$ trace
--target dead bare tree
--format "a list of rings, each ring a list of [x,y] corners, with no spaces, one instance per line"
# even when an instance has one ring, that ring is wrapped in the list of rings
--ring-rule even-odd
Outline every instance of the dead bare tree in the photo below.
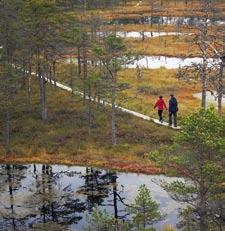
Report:
[[[207,78],[208,78],[207,74],[209,71],[208,66],[210,65],[212,54],[211,48],[209,47],[208,43],[214,43],[215,39],[215,37],[213,34],[213,30],[212,19],[215,12],[214,6],[212,1],[210,0],[199,0],[200,8],[203,15],[202,16],[200,22],[196,23],[192,29],[195,31],[192,36],[194,37],[191,42],[190,46],[195,46],[198,48],[200,57],[201,57],[202,61],[201,65],[197,65],[197,69],[198,71],[201,83],[201,87],[202,97],[201,107],[206,110],[206,92],[208,87],[207,84]],[[196,64],[194,69],[196,70]]]

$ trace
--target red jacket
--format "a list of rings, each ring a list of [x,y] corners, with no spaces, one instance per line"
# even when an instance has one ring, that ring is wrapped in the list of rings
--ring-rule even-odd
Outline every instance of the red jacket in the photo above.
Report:
[[[162,99],[158,99],[156,103],[155,104],[154,108],[156,108],[157,106],[158,110],[162,110],[167,109],[167,107],[164,100]]]

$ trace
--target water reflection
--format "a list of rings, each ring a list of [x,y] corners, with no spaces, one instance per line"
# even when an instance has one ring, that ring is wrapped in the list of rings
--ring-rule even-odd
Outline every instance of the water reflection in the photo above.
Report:
[[[84,184],[79,187],[76,193],[87,196],[86,197],[86,203],[88,211],[91,211],[94,206],[96,206],[103,205],[106,198],[108,198],[111,191],[109,186],[112,186],[116,184],[116,177],[117,179],[116,173],[114,173],[110,171],[101,171],[97,169],[90,168],[86,168],[85,173],[86,174],[81,174],[81,176],[80,177],[84,179]]]
[[[137,193],[139,186],[144,183],[152,192],[153,196],[160,204],[161,213],[167,214],[164,220],[155,224],[155,228],[160,228],[167,223],[175,225],[178,223],[178,215],[179,209],[182,205],[172,200],[169,196],[154,180],[166,179],[168,182],[174,179],[162,176],[152,176],[132,174],[118,173],[107,170],[102,170],[84,167],[72,167],[51,165],[33,165],[0,165],[0,172],[1,176],[0,181],[0,230],[28,230],[37,225],[55,223],[68,226],[73,230],[82,230],[85,225],[85,213],[91,212],[94,206],[98,206],[103,207],[116,218],[129,219],[129,216],[126,211],[126,205],[132,202]]]
[[[41,213],[38,215],[40,216],[39,221],[36,217],[36,221],[45,223],[51,221],[56,222],[62,224],[73,224],[77,222],[83,218],[79,213],[83,213],[86,208],[85,203],[80,201],[79,199],[75,198],[69,187],[69,185],[66,187],[57,184],[59,179],[61,176],[56,173],[54,173],[52,167],[48,165],[42,165],[42,169],[40,174],[38,174],[35,164],[34,167],[35,181],[29,190],[32,194],[28,197],[29,205]]]
[[[147,38],[151,38],[163,36],[173,36],[186,35],[190,35],[190,33],[172,32],[166,32],[148,31],[139,32],[137,31],[128,31],[130,32],[122,31],[117,31],[119,32],[115,32],[118,37],[127,38],[142,38],[140,39]],[[110,32],[98,32],[97,35],[101,37],[106,37],[108,35],[112,33]]]
[[[193,64],[198,64],[202,63],[203,59],[199,57],[187,58],[171,57],[163,56],[144,56],[144,57],[138,60],[131,64],[127,65],[127,68],[135,68],[138,66],[144,68],[153,69],[163,67],[170,69],[176,69],[180,67],[189,66]],[[208,59],[209,64],[210,63],[213,63],[213,59]]]
[[[164,67],[168,69],[176,69],[180,67],[189,66],[193,64],[201,64],[202,62],[202,58],[198,57],[188,58],[170,57],[166,56],[142,56],[141,58],[128,65],[126,65],[126,68],[138,68],[136,67],[142,68],[153,69],[157,68]],[[73,63],[77,63],[77,58],[73,58],[71,59],[65,58],[67,59],[61,59],[60,62],[65,63],[69,63],[72,61]],[[213,63],[217,62],[220,60],[211,58],[207,60],[209,65]]]
[[[25,178],[24,174],[27,170],[27,166],[23,166],[5,165],[0,168],[0,176],[1,174],[0,183],[0,194],[2,195],[0,201],[0,217],[2,217],[2,220],[0,220],[0,227],[5,227],[9,226],[11,231],[12,230],[16,230],[24,224],[23,219],[17,212],[17,208],[18,208],[16,192],[19,192],[22,187],[22,182]]]
[[[120,24],[118,25],[125,24],[147,24],[154,25],[152,24],[163,25],[185,25],[192,26],[199,25],[203,22],[201,17],[183,17],[163,16],[140,16],[142,17],[131,18],[127,18],[115,19],[110,22],[110,24]],[[213,24],[217,24],[221,25],[224,24],[224,18],[212,18],[209,23]]]

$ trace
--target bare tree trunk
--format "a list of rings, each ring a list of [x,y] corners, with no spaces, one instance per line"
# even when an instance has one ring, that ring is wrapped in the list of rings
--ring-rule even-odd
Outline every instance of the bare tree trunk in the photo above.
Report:
[[[44,78],[45,77],[41,75],[40,64],[39,62],[38,67],[38,75],[40,91],[40,96],[41,112],[41,117],[43,121],[46,121],[47,119],[47,107],[46,90],[46,82]]]
[[[97,81],[96,86],[97,103],[97,109],[99,109],[101,105],[100,103],[101,97],[101,92],[103,89],[101,86],[101,81]],[[99,67],[101,75],[103,75],[102,63],[100,59],[99,66]],[[102,98],[103,100],[103,97]]]
[[[82,78],[81,77],[81,62],[80,51],[80,47],[78,47],[77,50],[78,54],[77,59],[78,57],[78,70],[77,75],[78,73],[78,79]]]
[[[202,100],[201,105],[204,110],[206,109],[206,92],[207,88],[206,83],[206,71],[207,61],[205,57],[203,59],[202,71],[201,74],[202,90]]]
[[[144,41],[145,39],[145,32],[143,31],[141,32],[139,32],[141,36],[141,40]]]
[[[31,75],[32,71],[32,66],[30,62],[29,67],[28,75],[27,80],[27,90],[28,102],[29,108],[31,104],[31,77],[32,73]]]
[[[26,88],[26,80],[27,76],[26,69],[26,63],[23,59],[22,68],[22,76],[23,74],[22,81],[22,86],[21,86],[23,89]]]
[[[73,68],[72,57],[70,57],[70,85],[72,90],[72,94],[73,94],[74,88],[74,73]]]
[[[85,81],[87,77],[87,59],[86,48],[84,44],[83,49],[83,81],[86,82]],[[83,98],[85,104],[86,91],[86,88],[85,83],[83,85],[84,86],[83,93]]]
[[[52,63],[52,72],[54,84],[55,90],[57,89],[56,82],[56,61],[55,59]]]
[[[153,24],[153,19],[155,8],[155,4],[154,0],[150,0],[149,5],[150,3],[150,19],[151,17],[150,25],[152,28]]]
[[[222,112],[222,106],[223,90],[224,85],[223,82],[223,76],[224,66],[224,62],[222,61],[220,65],[220,73],[218,81],[218,112],[221,116]]]
[[[111,100],[112,107],[111,110],[111,118],[112,134],[112,144],[114,147],[117,143],[116,134],[116,107],[115,103],[116,95],[116,78],[113,74],[112,78],[111,87],[111,95],[112,93]]]
[[[10,110],[8,102],[7,101],[6,103],[6,113],[5,111],[6,115],[5,113],[6,124],[6,128],[5,132],[6,132],[5,136],[6,140],[6,145],[5,143],[6,147],[5,147],[6,149],[6,154],[9,154],[11,151],[11,144],[10,139],[11,141],[10,137],[11,139],[10,126]],[[8,99],[6,100],[8,101]]]
[[[40,87],[41,103],[41,112],[42,120],[45,120],[43,121],[47,120],[47,108],[46,103],[47,105],[46,100],[46,84],[44,78],[41,78],[39,79],[40,83]]]
[[[89,97],[88,104],[88,134],[90,137],[91,133],[92,119],[91,103],[91,88],[89,84],[88,89],[88,99]]]

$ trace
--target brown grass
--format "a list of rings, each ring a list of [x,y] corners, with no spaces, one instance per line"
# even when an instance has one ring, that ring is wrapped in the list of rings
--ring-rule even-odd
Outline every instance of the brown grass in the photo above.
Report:
[[[1,111],[0,135],[0,162],[3,163],[40,163],[93,166],[105,168],[110,168],[122,171],[143,172],[141,173],[155,174],[162,173],[162,169],[155,167],[150,161],[145,158],[145,154],[158,148],[160,144],[166,143],[170,143],[175,132],[170,129],[158,126],[150,122],[139,119],[124,113],[118,112],[117,117],[117,128],[118,144],[115,148],[111,146],[111,130],[109,110],[106,108],[101,108],[97,110],[95,105],[92,105],[92,110],[94,114],[94,125],[91,130],[91,136],[88,135],[87,126],[87,105],[83,105],[82,100],[76,97],[73,97],[68,93],[48,85],[48,103],[49,119],[45,122],[41,121],[39,115],[39,110],[38,89],[35,80],[33,86],[32,106],[29,110],[26,103],[26,92],[21,89],[15,99],[13,112],[12,131],[12,150],[10,154],[6,155],[4,149],[4,143],[3,136],[4,134],[3,111]]]
[[[31,163],[54,164],[61,164],[70,166],[74,165],[79,166],[88,166],[97,167],[105,169],[111,169],[123,172],[132,172],[150,174],[162,174],[163,170],[153,165],[150,160],[129,154],[121,154],[121,152],[115,152],[111,153],[107,150],[96,150],[96,147],[91,147],[87,149],[82,153],[73,156],[64,153],[53,155],[43,151],[36,154],[26,154],[22,156],[19,156],[15,154],[5,155],[0,154],[0,163],[12,163],[23,164]]]
[[[133,31],[141,32],[144,31],[149,32],[153,31],[153,32],[157,31],[168,32],[175,32],[177,31],[177,27],[173,25],[152,25],[152,26],[149,24],[128,24],[124,25],[108,25],[102,28],[105,30],[110,31],[128,31],[126,32]],[[190,33],[194,31],[195,30],[186,26],[180,26],[179,31],[182,32]]]
[[[137,79],[136,69],[129,69],[121,71],[119,80],[123,83],[128,83],[131,87],[122,94],[131,99],[123,104],[130,109],[137,110],[151,116],[156,117],[156,113],[153,109],[155,102],[159,95],[163,95],[167,102],[170,94],[173,93],[177,98],[179,102],[179,111],[178,116],[182,117],[190,113],[200,107],[200,100],[195,99],[192,95],[195,93],[200,91],[200,86],[195,84],[188,83],[184,81],[176,79],[176,70],[171,69],[171,70],[164,68],[158,69],[142,69],[142,75],[141,79]],[[146,89],[148,90],[141,91],[141,89]]]
[[[200,53],[197,46],[192,44],[191,43],[192,36],[159,36],[161,37],[149,38],[145,38],[143,42],[141,39],[128,38],[124,39],[126,40],[126,44],[135,52],[142,55],[157,55],[155,56],[161,55],[179,57],[195,57],[200,55]]]
[[[125,69],[119,72],[118,77],[118,82],[127,86],[129,88],[121,92],[119,92],[117,100],[121,105],[129,109],[137,111],[150,116],[157,117],[157,113],[153,108],[155,102],[159,95],[163,95],[167,101],[170,94],[173,93],[176,95],[179,101],[179,117],[182,117],[186,115],[200,107],[200,100],[194,98],[193,94],[201,91],[200,83],[187,82],[183,80],[178,80],[176,77],[177,69],[172,69],[161,68],[157,69],[141,69],[141,79],[137,79],[137,69]],[[61,65],[60,67],[61,71],[58,75],[63,83],[68,84],[69,82],[69,65]],[[76,86],[80,86],[80,82],[76,82]],[[165,117],[167,117],[167,113],[165,113]]]
[[[129,1],[129,2],[126,6],[122,5],[119,6],[112,10],[92,10],[88,11],[88,16],[95,14],[105,19],[127,18],[131,18],[143,16],[151,16],[149,15],[156,16],[192,16],[196,17],[198,16],[202,16],[202,11],[201,6],[198,1],[192,1],[187,4],[189,5],[186,5],[184,1],[163,1],[163,5],[161,7],[160,0],[158,0],[155,4],[154,10],[152,11],[148,1],[147,0],[143,0],[143,4],[138,6],[136,6],[138,2],[139,1]],[[214,3],[214,7],[218,13],[213,16],[220,16],[220,17],[225,15],[225,5],[224,1],[219,3]]]

